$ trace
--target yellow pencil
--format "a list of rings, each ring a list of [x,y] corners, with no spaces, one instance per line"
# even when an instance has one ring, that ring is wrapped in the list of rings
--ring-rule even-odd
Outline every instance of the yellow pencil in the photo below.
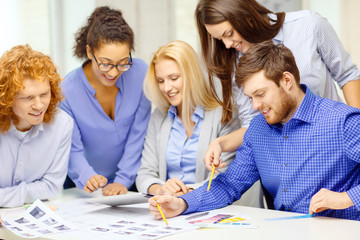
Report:
[[[215,165],[213,165],[213,166],[210,178],[208,186],[207,191],[209,191],[211,184],[213,176],[215,169]]]
[[[159,204],[155,198],[154,201],[156,201],[157,207],[161,215],[164,220],[164,221],[168,227],[168,223],[163,213]]]

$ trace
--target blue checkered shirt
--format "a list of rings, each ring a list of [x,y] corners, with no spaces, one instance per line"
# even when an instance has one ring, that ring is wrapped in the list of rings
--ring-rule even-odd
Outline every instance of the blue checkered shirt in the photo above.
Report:
[[[260,178],[265,188],[273,195],[275,209],[308,214],[311,197],[323,188],[338,192],[346,191],[353,202],[355,206],[342,210],[326,210],[316,215],[360,220],[360,110],[332,100],[315,96],[306,86],[302,85],[305,95],[304,99],[294,115],[286,124],[269,125],[262,114],[253,119],[244,137],[243,145],[237,150],[236,157],[225,173],[219,175],[214,179],[209,192],[206,191],[207,184],[181,197],[188,203],[188,210],[184,213],[209,210],[226,206],[236,200],[255,182]]]

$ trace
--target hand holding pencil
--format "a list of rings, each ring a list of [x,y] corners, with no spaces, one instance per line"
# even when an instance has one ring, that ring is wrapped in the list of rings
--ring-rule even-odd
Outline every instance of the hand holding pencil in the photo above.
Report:
[[[210,189],[210,188],[213,177],[215,169],[215,165],[213,165],[212,169],[211,174],[208,185],[207,190],[208,192]]]
[[[167,221],[166,218],[169,218],[177,216],[184,212],[187,208],[187,204],[182,198],[178,198],[174,196],[168,195],[158,195],[153,197],[148,200],[149,204],[150,214],[154,215],[155,219],[164,219],[164,220],[167,225]]]
[[[203,160],[206,167],[211,172],[214,165],[216,166],[215,173],[219,173],[218,172],[216,169],[225,167],[226,165],[226,163],[222,162],[221,156],[222,150],[220,143],[218,138],[217,138],[213,140],[208,147],[208,148],[204,155]]]

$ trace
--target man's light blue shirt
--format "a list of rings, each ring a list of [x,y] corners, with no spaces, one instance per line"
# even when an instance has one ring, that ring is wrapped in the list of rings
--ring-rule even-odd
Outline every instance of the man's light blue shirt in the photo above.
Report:
[[[237,150],[236,157],[224,174],[220,174],[213,182],[210,191],[206,191],[206,184],[200,188],[182,197],[189,204],[186,212],[203,211],[223,207],[240,198],[242,194],[255,182],[259,179],[274,198],[274,209],[308,214],[311,197],[322,188],[337,192],[347,192],[355,206],[342,210],[327,210],[317,214],[317,215],[360,220],[360,110],[339,102],[316,96],[307,88],[303,86],[306,93],[305,97],[293,117],[285,124],[269,125],[262,114],[254,118],[246,132],[242,146]]]
[[[191,117],[191,121],[195,122],[195,126],[193,130],[192,134],[188,139],[186,131],[182,123],[181,119],[177,116],[177,112],[176,107],[170,106],[168,113],[169,118],[173,121],[172,126],[170,131],[169,140],[167,146],[166,156],[167,168],[167,178],[170,179],[175,177],[179,179],[186,184],[195,184],[195,177],[197,158],[198,146],[200,130],[202,121],[204,117],[204,111],[201,107],[197,107]]]
[[[60,192],[66,176],[67,171],[73,125],[73,119],[60,109],[51,123],[42,123],[32,127],[28,132],[20,132],[12,125],[9,131],[4,134],[0,134],[0,207],[14,207],[19,206],[25,203],[31,203],[37,199],[48,199],[57,196]]]
[[[76,69],[69,73],[62,84],[65,98],[60,107],[65,110],[75,120],[70,157],[68,174],[78,188],[82,189],[90,177],[96,174],[104,175],[108,180],[108,183],[117,182],[129,188],[134,182],[138,168],[139,168],[144,139],[151,110],[151,105],[147,98],[143,95],[142,86],[148,66],[144,61],[134,58],[132,67],[121,75],[117,80],[116,85],[119,89],[115,102],[115,116],[113,120],[106,114],[95,96],[96,92],[87,79],[82,67]]]

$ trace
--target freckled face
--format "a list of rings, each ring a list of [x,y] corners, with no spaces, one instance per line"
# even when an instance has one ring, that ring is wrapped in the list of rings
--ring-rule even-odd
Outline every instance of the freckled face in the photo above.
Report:
[[[253,44],[245,40],[233,27],[228,20],[218,24],[205,24],[205,28],[206,28],[208,32],[212,37],[222,41],[227,49],[232,48],[233,48],[240,52],[245,53]]]
[[[50,84],[48,80],[42,81],[42,82],[35,79],[25,78],[23,81],[24,89],[21,89],[15,97],[12,109],[20,122],[15,126],[19,131],[26,131],[30,130],[32,126],[40,124],[43,121],[44,115],[50,103],[51,97],[51,89]]]

